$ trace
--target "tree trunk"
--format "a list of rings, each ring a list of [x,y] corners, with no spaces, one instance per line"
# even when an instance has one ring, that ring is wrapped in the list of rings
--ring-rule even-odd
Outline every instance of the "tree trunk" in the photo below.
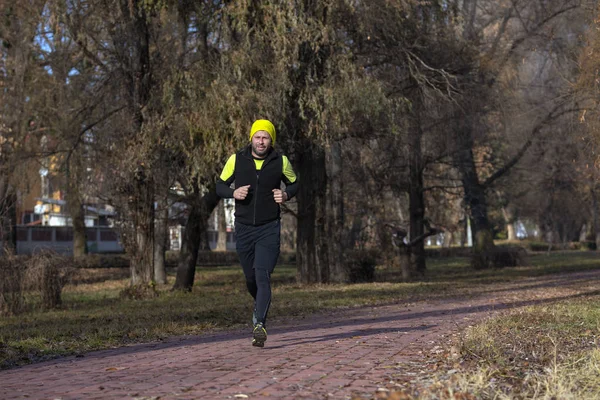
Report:
[[[176,279],[173,289],[191,291],[195,276],[195,271],[200,243],[200,233],[202,228],[200,206],[198,203],[191,206],[182,239],[181,249],[179,256]]]
[[[595,242],[596,246],[596,250],[600,250],[600,216],[599,207],[600,205],[598,201],[596,190],[596,185],[592,185],[591,195],[592,197],[592,237]]]
[[[153,183],[146,176],[142,166],[137,171],[134,183],[134,192],[132,196],[132,200],[129,204],[134,229],[133,242],[130,249],[131,284],[134,286],[140,286],[147,285],[154,281],[154,198]]]
[[[443,239],[442,247],[445,248],[450,248],[452,245],[454,238],[454,232],[449,230],[448,230],[444,232]]]
[[[17,248],[17,212],[16,214],[17,197],[15,192],[8,182],[8,177],[2,177],[0,180],[0,239],[5,249],[16,254]],[[0,248],[0,253],[1,255],[4,249]]]
[[[423,176],[422,148],[421,146],[422,134],[420,126],[417,121],[414,125],[413,131],[409,136],[410,143],[409,154],[409,204],[410,226],[410,240],[422,236],[424,232],[425,210]],[[418,241],[410,250],[410,255],[413,266],[412,270],[420,275],[424,275],[426,270],[426,264],[424,246],[424,241]]]
[[[70,215],[73,229],[73,257],[76,259],[84,257],[88,252],[85,221],[85,213],[82,194],[80,185],[83,166],[81,166],[78,152],[74,151],[67,156],[65,173],[66,183],[66,206],[68,214]]]
[[[507,240],[510,241],[516,241],[517,239],[515,228],[513,223],[509,223],[506,225],[507,231]]]
[[[155,243],[154,244],[154,278],[156,283],[163,284],[167,283],[166,267],[165,260],[166,246],[168,238],[168,214],[169,210],[168,205],[168,201],[166,196],[157,197],[157,205],[154,232]]]
[[[323,148],[307,144],[306,150],[301,156],[298,173],[300,185],[297,195],[298,210],[297,257],[297,279],[303,283],[328,283],[330,274],[327,253],[327,246],[328,240],[325,227],[327,200],[326,195],[326,186],[327,182],[325,153]]]
[[[360,240],[360,236],[362,229],[362,225],[363,223],[362,218],[363,216],[357,213],[352,219],[352,225],[348,236],[347,237],[346,248],[349,250],[355,249]]]
[[[153,113],[148,106],[153,86],[150,56],[150,34],[146,9],[140,1],[121,0],[115,4],[116,9],[114,14],[122,28],[122,35],[113,34],[113,47],[124,50],[119,55],[117,72],[119,83],[123,88],[123,96],[126,103],[126,112],[130,119],[123,129],[126,133],[125,143],[139,139],[143,132],[145,115]],[[118,186],[123,203],[120,210],[124,220],[124,243],[130,259],[131,279],[131,286],[137,286],[144,291],[154,281],[154,183],[153,179],[154,171],[142,159],[133,170],[125,163],[127,169],[123,171],[123,180]],[[123,36],[127,37],[126,43],[123,42]]]
[[[463,185],[465,202],[470,212],[471,229],[473,233],[473,256],[471,262],[472,266],[476,269],[484,269],[493,267],[493,254],[495,247],[493,240],[493,233],[489,222],[485,189],[478,179],[477,172],[472,150],[473,144],[470,131],[470,127],[467,127],[468,132],[462,132],[462,136],[461,148],[457,153],[457,164],[460,171]]]
[[[83,206],[80,201],[78,202],[71,197],[71,201],[67,200],[70,214],[71,214],[73,229],[73,258],[81,258],[88,254],[87,239],[85,221],[85,214]],[[74,200],[76,204],[70,204]]]
[[[428,224],[426,224],[423,234],[408,240],[407,236],[408,232],[403,228],[390,225],[385,225],[392,230],[392,243],[398,250],[399,263],[403,281],[407,282],[411,280],[416,273],[415,268],[414,256],[412,254],[413,251],[419,244],[424,242],[428,237],[439,233],[438,229],[433,228]]]
[[[224,199],[219,202],[218,206],[215,210],[217,214],[217,226],[218,234],[216,248],[217,251],[227,251],[227,226],[225,212],[225,201]]]
[[[17,227],[18,223],[17,216],[17,203],[18,199],[15,191],[11,191],[9,195],[8,210],[8,216],[7,220],[9,225],[8,236],[5,243],[9,245],[13,249],[16,254],[17,250]]]
[[[402,279],[403,282],[410,282],[414,274],[413,269],[415,264],[413,263],[411,253],[411,248],[407,246],[402,246],[398,249],[399,255],[399,261]]]
[[[484,188],[479,183],[476,174],[474,163],[466,166],[463,176],[463,184],[465,195],[466,204],[468,204],[470,211],[470,215],[471,227],[473,235],[473,251],[472,266],[476,269],[486,269],[494,266],[493,261],[492,254],[495,248],[492,231],[489,222]]]
[[[476,269],[486,269],[494,266],[492,256],[495,246],[493,240],[493,234],[489,222],[487,210],[487,203],[485,197],[485,191],[478,181],[476,176],[469,174],[463,177],[463,183],[466,202],[469,206],[470,210],[471,227],[473,235],[473,253],[472,266]],[[476,171],[472,170],[473,174]]]
[[[190,210],[183,237],[178,263],[176,279],[173,289],[180,290],[191,291],[194,283],[195,273],[199,249],[208,247],[207,234],[208,218],[219,202],[219,198],[212,188],[202,198],[199,202],[195,202],[190,206]],[[194,195],[199,195],[199,189],[196,188]]]
[[[502,211],[505,221],[507,232],[507,239],[510,241],[516,241],[517,239],[514,225],[515,221],[514,214],[511,208],[507,206],[506,207],[502,207]]]
[[[334,283],[339,283],[348,282],[350,278],[349,271],[346,267],[343,247],[344,239],[344,203],[343,180],[342,173],[343,167],[341,142],[334,142],[329,148],[326,157],[328,178],[327,179],[328,184],[326,191],[327,207],[326,212],[327,222],[326,227],[327,231],[328,245],[329,275],[328,281]]]
[[[132,135],[141,135],[144,123],[143,110],[147,110],[152,88],[152,73],[150,59],[150,36],[146,12],[139,2],[120,0],[121,14],[124,18],[130,39],[127,55],[124,78],[127,85],[129,111],[132,118]],[[148,171],[144,166],[140,165],[134,174],[134,188],[130,198],[130,215],[132,219],[134,234],[130,257],[131,274],[132,278],[131,282],[133,286],[149,285],[154,280],[154,195],[153,190],[154,184],[151,180],[152,171]],[[135,13],[131,8],[135,6]]]
[[[67,192],[67,207],[72,220],[73,230],[73,257],[77,259],[85,256],[88,252],[85,221],[85,212],[78,186],[76,182],[72,182],[68,185]]]
[[[298,62],[289,67],[289,78],[294,88],[288,95],[287,102],[290,111],[285,122],[287,131],[300,135],[300,140],[296,140],[299,163],[299,189],[297,195],[298,212],[297,233],[297,280],[303,283],[328,283],[331,277],[328,244],[331,240],[327,236],[328,223],[327,214],[329,205],[327,199],[327,163],[325,150],[314,137],[307,137],[310,119],[315,117],[309,106],[303,110],[300,108],[302,93],[310,84],[319,86],[328,73],[327,66],[329,55],[333,53],[327,40],[325,39],[318,43],[304,42],[298,45]],[[327,2],[302,1],[307,17],[326,26],[330,6]],[[333,266],[337,273],[339,265]],[[343,218],[343,212],[337,216]]]

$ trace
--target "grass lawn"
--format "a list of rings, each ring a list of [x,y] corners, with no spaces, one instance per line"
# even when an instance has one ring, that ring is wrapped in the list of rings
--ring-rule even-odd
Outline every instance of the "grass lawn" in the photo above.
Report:
[[[406,388],[392,392],[388,399],[462,399],[466,400],[483,399],[513,400],[520,399],[600,399],[600,295],[511,311],[469,328],[442,353],[434,357],[434,361],[429,360],[429,367],[434,369]]]
[[[443,352],[433,355],[429,363],[430,370],[420,381],[414,382],[410,387],[392,393],[389,399],[496,399],[500,400],[527,399],[600,399],[600,282],[587,282],[587,286],[598,289],[582,297],[576,296],[565,300],[508,311],[465,330],[460,337],[447,344]],[[484,286],[493,287],[504,281],[517,279],[521,277],[535,277],[550,273],[582,271],[588,269],[597,269],[600,263],[600,257],[593,253],[565,253],[535,256],[530,259],[531,267],[486,272],[468,277],[458,268],[453,271],[460,285],[469,282],[475,283],[470,293],[478,293]]]
[[[0,318],[0,367],[6,368],[69,354],[74,354],[182,335],[198,335],[210,331],[249,326],[251,304],[240,266],[198,268],[193,292],[189,293],[170,292],[170,285],[158,288],[160,296],[146,300],[125,300],[118,296],[128,284],[128,270],[121,269],[86,270],[63,290],[63,308],[51,311],[39,311],[33,308],[22,315]],[[518,315],[480,325],[467,332],[461,343],[461,374],[456,374],[447,382],[444,390],[463,391],[493,398],[510,384],[518,386],[522,392],[530,391],[532,374],[566,369],[570,375],[575,368],[593,371],[591,365],[598,367],[599,354],[590,351],[595,342],[600,324],[600,300],[596,299],[581,299],[519,311]],[[291,317],[335,309],[459,296],[477,295],[505,282],[560,272],[571,272],[600,268],[600,259],[595,252],[564,252],[529,256],[530,266],[473,272],[465,258],[429,259],[427,278],[417,282],[399,283],[400,272],[383,266],[377,268],[375,282],[349,285],[300,285],[295,282],[296,267],[283,265],[277,267],[273,277],[274,299],[269,318]],[[478,387],[472,381],[484,381],[498,384]],[[535,360],[525,356],[533,351],[536,355]],[[455,360],[448,368],[457,369]]]

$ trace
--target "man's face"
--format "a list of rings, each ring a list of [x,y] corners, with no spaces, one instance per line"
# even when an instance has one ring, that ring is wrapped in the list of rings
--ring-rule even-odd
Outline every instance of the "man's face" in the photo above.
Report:
[[[271,138],[268,132],[264,131],[258,131],[253,135],[251,143],[252,147],[252,152],[255,157],[261,158],[265,157],[268,151],[271,144]]]

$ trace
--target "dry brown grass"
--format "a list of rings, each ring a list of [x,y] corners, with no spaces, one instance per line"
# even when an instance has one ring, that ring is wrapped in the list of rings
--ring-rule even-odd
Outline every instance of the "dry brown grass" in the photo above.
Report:
[[[432,399],[496,399],[501,400],[534,399],[546,400],[555,399],[600,399],[600,296],[593,296],[515,311],[488,320],[467,330],[459,338],[448,344],[447,349],[431,361],[436,370],[428,375],[422,375],[413,381],[403,393],[407,398]]]
[[[20,256],[7,252],[0,259],[0,315],[16,315],[39,306],[44,309],[51,309],[59,307],[62,303],[62,290],[76,270],[71,260],[50,251],[43,251],[32,256]]]

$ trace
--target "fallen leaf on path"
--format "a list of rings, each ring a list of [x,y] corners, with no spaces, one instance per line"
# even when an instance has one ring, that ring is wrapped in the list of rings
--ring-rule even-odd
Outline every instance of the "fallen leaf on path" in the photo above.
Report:
[[[105,371],[117,371],[122,370],[127,368],[123,367],[110,367],[105,369],[107,370]]]
[[[414,399],[411,395],[406,393],[403,391],[394,391],[396,392],[392,392],[388,399],[389,400],[412,400]]]

